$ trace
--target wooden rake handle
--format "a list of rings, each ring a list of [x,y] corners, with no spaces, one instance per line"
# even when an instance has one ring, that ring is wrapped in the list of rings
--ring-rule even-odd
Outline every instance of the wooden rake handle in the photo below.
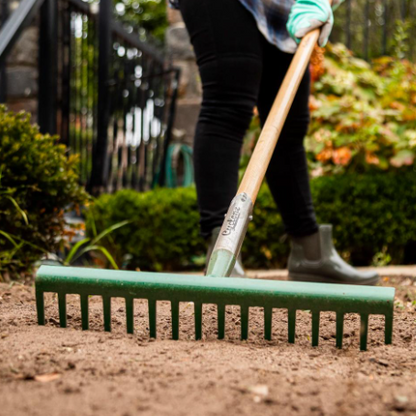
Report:
[[[282,129],[300,83],[303,77],[310,60],[311,55],[319,37],[320,29],[316,29],[304,36],[300,43],[287,72],[264,126],[262,130],[239,188],[237,194],[246,193],[254,204]]]

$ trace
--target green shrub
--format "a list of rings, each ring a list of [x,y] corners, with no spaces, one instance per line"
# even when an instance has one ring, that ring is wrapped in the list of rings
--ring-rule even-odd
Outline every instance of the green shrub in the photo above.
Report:
[[[416,80],[416,64],[407,61],[389,57],[377,58],[372,64],[357,58],[342,44],[330,44],[326,47],[324,56],[318,49],[316,58],[312,60],[311,68],[313,77],[312,92],[309,103],[311,114],[311,121],[305,143],[309,165],[313,177],[317,176],[347,173],[383,172],[388,171],[397,172],[414,164],[416,155]],[[247,135],[243,151],[242,166],[247,162],[260,131],[259,120],[255,118]]]
[[[64,232],[65,223],[63,215],[65,211],[86,201],[86,193],[78,184],[78,176],[76,172],[77,161],[75,157],[67,157],[65,146],[57,144],[57,138],[40,134],[37,126],[30,125],[30,115],[23,113],[16,114],[7,111],[4,106],[0,106],[0,274],[14,276],[24,272],[29,272],[34,261],[38,260],[43,253],[57,250]]]
[[[337,175],[330,177],[322,177],[312,180],[312,188],[318,219],[321,223],[328,222],[333,224],[337,248],[356,265],[368,265],[376,254],[383,252],[389,253],[394,263],[399,264],[404,261],[404,252],[406,245],[416,241],[416,173],[410,170],[407,172],[383,174],[383,173],[360,175],[356,174]]]
[[[131,223],[113,232],[107,241],[107,247],[115,257],[118,264],[128,264],[129,268],[136,269],[169,270],[182,269],[190,265],[194,257],[203,254],[203,241],[199,236],[198,215],[195,191],[191,188],[178,188],[176,189],[161,189],[145,193],[141,193],[131,190],[123,190],[113,195],[106,194],[99,197],[87,215],[87,234],[92,237],[94,222],[98,232],[114,224],[129,219]]]
[[[333,224],[336,244],[343,256],[358,265],[369,264],[378,253],[389,254],[395,263],[402,263],[405,246],[416,239],[416,176],[413,172],[399,174],[380,174],[366,175],[350,174],[312,179],[311,186],[319,222]],[[113,232],[111,240],[105,242],[112,251],[116,250],[119,256],[131,257],[129,268],[140,268],[144,270],[174,270],[192,267],[204,254],[204,245],[198,234],[198,217],[195,190],[190,188],[173,190],[164,189],[142,194],[132,191],[122,191],[112,195],[103,195],[94,203],[89,215],[94,217],[99,231],[123,220],[132,220],[131,224]],[[285,267],[289,246],[285,240],[282,221],[267,187],[263,186],[259,194],[254,213],[254,219],[249,225],[248,233],[243,246],[243,254],[245,265],[252,268],[269,267]],[[91,221],[86,230],[91,233]]]
[[[165,36],[165,32],[168,26],[167,13],[167,6],[165,0],[114,0],[116,18],[125,24],[135,27],[140,29],[139,35],[143,41],[147,41],[149,35],[163,44]]]
[[[314,84],[314,89],[310,104],[312,118],[306,143],[309,159],[316,175],[332,173],[376,171],[396,171],[403,166],[413,165],[416,153],[416,110],[413,104],[416,99],[416,66],[410,62],[385,56],[374,61],[372,65],[353,56],[343,44],[330,45],[326,51],[322,76]]]

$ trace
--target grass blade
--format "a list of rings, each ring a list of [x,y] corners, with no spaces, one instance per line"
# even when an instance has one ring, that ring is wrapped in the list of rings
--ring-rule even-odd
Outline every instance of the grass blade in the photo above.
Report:
[[[5,234],[6,234],[10,237],[18,241],[23,245],[25,244],[30,246],[44,253],[48,253],[48,251],[41,247],[23,239],[17,236],[12,234],[6,233],[5,232],[0,230],[0,234],[4,235],[7,238]]]
[[[97,232],[95,220],[92,210],[90,210],[88,214],[88,215],[91,219],[91,227],[93,232],[94,238],[97,237]]]
[[[91,241],[91,244],[94,245],[98,242],[104,237],[115,230],[120,228],[126,225],[131,222],[130,220],[126,220],[121,222],[120,222],[113,225],[109,227],[103,231]]]
[[[98,245],[97,250],[98,250],[102,252],[115,270],[118,270],[119,268],[117,264],[112,256],[105,247],[99,246]]]
[[[108,251],[108,250],[101,246],[97,245],[88,245],[88,246],[81,250],[79,256],[80,256],[90,251],[101,251],[107,259],[111,264],[114,269],[118,270],[119,268],[117,264],[112,256]]]
[[[69,264],[73,259],[80,247],[86,243],[90,241],[90,239],[89,238],[85,238],[74,245],[71,249],[64,261],[65,264]],[[79,256],[75,257],[78,258]]]
[[[17,202],[13,197],[6,195],[6,198],[10,200],[21,215],[23,218],[27,226],[29,224],[28,219],[26,214],[21,208]]]
[[[14,239],[13,239],[11,235],[1,230],[0,231],[0,235],[2,235],[14,245],[14,247],[18,247],[18,245]]]

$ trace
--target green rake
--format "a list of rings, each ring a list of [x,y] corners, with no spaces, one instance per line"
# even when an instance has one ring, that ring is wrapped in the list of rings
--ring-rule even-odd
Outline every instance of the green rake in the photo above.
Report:
[[[288,342],[295,343],[296,311],[308,309],[312,314],[312,346],[318,346],[320,315],[320,311],[336,311],[336,346],[342,348],[344,315],[348,313],[358,313],[361,317],[360,349],[365,350],[367,345],[368,319],[370,314],[381,314],[385,316],[385,343],[390,344],[392,340],[393,306],[394,288],[289,282],[242,278],[204,278],[200,276],[177,275],[146,272],[137,272],[46,266],[41,266],[36,276],[36,297],[39,325],[45,325],[44,302],[44,292],[53,292],[58,294],[60,327],[66,327],[66,294],[80,294],[82,329],[87,330],[89,326],[89,295],[101,296],[103,300],[104,326],[105,331],[111,331],[111,297],[125,298],[127,333],[133,333],[133,309],[134,299],[147,299],[148,305],[150,337],[156,338],[157,301],[171,301],[172,339],[179,340],[179,303],[192,301],[194,304],[195,328],[195,339],[202,339],[202,304],[216,304],[218,317],[218,338],[223,339],[225,335],[225,309],[227,305],[239,305],[241,316],[241,339],[248,339],[249,307],[262,307],[264,311],[264,338],[270,341],[272,337],[272,312],[274,308],[288,309]]]
[[[80,294],[83,329],[88,329],[88,295],[98,295],[103,297],[105,330],[111,330],[111,297],[124,297],[126,302],[127,331],[133,333],[133,299],[148,299],[150,336],[156,337],[156,302],[166,300],[171,302],[172,320],[172,338],[179,339],[179,302],[195,302],[195,324],[196,338],[200,340],[202,333],[202,304],[211,303],[218,305],[218,338],[224,338],[225,305],[239,305],[241,309],[241,338],[246,339],[248,335],[249,307],[264,307],[264,334],[266,339],[271,339],[272,308],[284,308],[288,309],[288,342],[295,342],[296,311],[304,309],[312,311],[312,345],[318,346],[320,311],[335,311],[337,316],[336,323],[336,346],[342,347],[344,314],[357,312],[361,317],[360,348],[366,350],[369,314],[385,315],[385,343],[390,344],[392,340],[392,331],[394,296],[394,288],[290,282],[229,278],[239,254],[251,217],[253,206],[289,110],[319,35],[319,28],[304,37],[294,57],[259,138],[236,196],[231,203],[209,262],[206,277],[148,273],[142,272],[112,271],[44,266],[39,269],[36,279],[36,290],[38,323],[44,325],[44,292],[58,292],[60,325],[66,327],[66,294]]]

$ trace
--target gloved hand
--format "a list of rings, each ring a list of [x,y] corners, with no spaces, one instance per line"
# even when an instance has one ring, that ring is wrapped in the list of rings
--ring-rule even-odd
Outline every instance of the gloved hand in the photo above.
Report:
[[[295,4],[292,6],[287,24],[287,29],[291,37],[299,44],[301,38],[314,29],[321,27],[321,31],[318,44],[322,47],[325,46],[327,42],[332,29],[334,19],[332,9],[328,0],[297,0]],[[344,0],[334,0],[332,6],[334,9]]]

